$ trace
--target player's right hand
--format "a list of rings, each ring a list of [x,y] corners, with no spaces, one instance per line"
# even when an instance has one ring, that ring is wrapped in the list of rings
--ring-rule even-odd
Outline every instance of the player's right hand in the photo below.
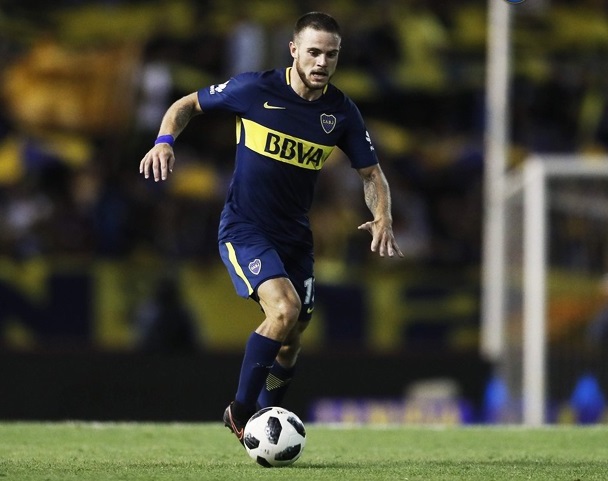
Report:
[[[139,172],[147,179],[150,175],[151,171],[156,182],[167,179],[169,173],[173,172],[173,167],[175,162],[175,158],[172,146],[166,143],[160,143],[153,146],[140,162]]]

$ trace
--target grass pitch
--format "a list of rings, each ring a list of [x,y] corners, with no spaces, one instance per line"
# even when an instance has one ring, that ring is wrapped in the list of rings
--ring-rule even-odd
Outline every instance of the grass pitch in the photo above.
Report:
[[[307,446],[300,460],[290,467],[265,469],[255,464],[229,431],[218,423],[199,424],[77,423],[0,423],[0,481],[84,481],[227,480],[349,481],[402,480],[417,481],[456,480],[500,481],[504,480],[565,481],[608,480],[608,426],[584,427],[553,427],[534,429],[514,427],[473,427],[431,428],[427,427],[341,428],[307,424]]]

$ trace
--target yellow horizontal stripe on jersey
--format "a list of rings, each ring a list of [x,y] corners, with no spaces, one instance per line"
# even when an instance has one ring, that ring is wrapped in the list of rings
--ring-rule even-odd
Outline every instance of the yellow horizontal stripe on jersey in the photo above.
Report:
[[[254,151],[267,157],[299,167],[311,170],[320,170],[335,147],[315,143],[291,136],[275,130],[270,129],[253,121],[246,119],[241,119],[243,129],[245,133],[245,146]]]

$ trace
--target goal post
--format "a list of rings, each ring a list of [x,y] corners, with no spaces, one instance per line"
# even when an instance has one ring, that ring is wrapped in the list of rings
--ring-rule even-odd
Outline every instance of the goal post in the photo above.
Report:
[[[582,260],[560,261],[560,256],[550,253],[559,251],[560,226],[568,222],[601,230],[606,229],[606,248],[608,252],[608,157],[599,156],[535,155],[528,158],[518,170],[506,173],[504,190],[505,234],[501,241],[505,246],[505,278],[496,280],[504,302],[503,317],[505,349],[496,364],[498,374],[504,377],[509,389],[520,405],[519,418],[524,425],[537,426],[549,422],[548,409],[558,391],[562,396],[572,385],[572,379],[564,382],[564,387],[550,385],[548,371],[559,373],[560,369],[548,365],[553,348],[556,352],[575,339],[579,339],[581,359],[588,348],[580,344],[580,334],[589,320],[597,299],[596,280],[608,266],[590,259],[598,256],[597,252],[585,252],[586,246],[580,246],[577,254]],[[551,286],[549,277],[555,270],[573,285],[562,292],[571,292],[570,296],[583,307],[566,314],[555,309],[553,315],[556,319],[549,318],[548,314]],[[571,378],[582,375],[582,369],[589,369],[589,362],[577,361],[577,349],[569,347],[570,364],[581,364],[581,373],[572,368]],[[559,326],[561,339],[550,347],[547,328],[550,321]],[[574,291],[583,293],[574,297]]]
[[[502,311],[504,307],[502,297],[504,273],[504,239],[505,233],[504,200],[505,178],[509,133],[508,116],[511,53],[511,23],[512,10],[507,3],[488,0],[486,90],[486,116],[487,122],[484,134],[485,152],[484,187],[484,207],[482,279],[483,293],[481,300],[481,310],[483,319],[480,335],[480,350],[483,357],[491,362],[501,358],[504,352]]]
[[[604,385],[608,385],[608,348],[589,353],[585,346],[569,345],[561,360],[554,354],[564,347],[549,341],[555,333],[553,317],[554,301],[549,305],[549,291],[555,290],[556,270],[552,268],[552,249],[562,240],[556,231],[554,217],[575,217],[573,224],[596,223],[608,233],[608,197],[604,209],[596,209],[587,201],[579,202],[584,193],[577,184],[592,184],[596,178],[604,183],[601,190],[608,193],[608,157],[565,155],[536,155],[527,159],[520,169],[512,170],[507,167],[509,144],[509,109],[511,58],[515,55],[511,39],[514,13],[518,11],[508,2],[488,0],[485,135],[484,207],[480,349],[481,356],[495,367],[495,376],[504,380],[514,399],[505,418],[510,422],[522,422],[528,425],[541,425],[556,418],[547,404],[555,397],[563,398],[572,387],[572,378],[578,376],[583,368],[601,375]],[[580,336],[581,324],[589,321],[590,309],[594,303],[592,294],[584,292],[581,299],[571,303],[569,317],[562,313],[558,317],[558,333],[567,338],[571,334]],[[580,270],[565,269],[558,278],[562,285],[581,280],[584,288],[590,290],[598,278],[597,266]],[[552,183],[565,181],[565,198],[561,200]],[[579,252],[581,256],[597,257],[597,253]],[[593,250],[594,245],[581,245],[580,250]],[[586,358],[568,364],[568,360],[577,356]],[[608,259],[601,268],[608,272]],[[608,258],[608,239],[604,250]],[[608,326],[608,307],[605,314]],[[536,8],[544,8],[541,1]]]

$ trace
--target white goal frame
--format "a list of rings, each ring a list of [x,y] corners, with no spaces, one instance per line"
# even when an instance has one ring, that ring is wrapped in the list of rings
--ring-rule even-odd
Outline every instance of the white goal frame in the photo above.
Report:
[[[511,31],[515,7],[507,2],[487,0],[488,19],[487,28],[486,108],[484,195],[484,208],[480,348],[481,357],[497,366],[505,360],[506,260],[507,220],[505,216],[506,204],[510,196],[523,192],[524,201],[523,240],[524,297],[523,302],[524,329],[523,352],[523,423],[531,426],[544,424],[546,420],[546,278],[547,260],[546,247],[547,201],[546,184],[549,177],[579,177],[608,176],[608,157],[563,155],[533,156],[526,160],[521,170],[514,172],[507,167],[510,134],[509,111],[512,48]]]
[[[573,178],[608,177],[608,156],[572,155],[534,155],[526,159],[521,169],[506,175],[503,199],[503,210],[511,196],[523,193],[523,237],[522,241],[523,259],[523,298],[522,313],[523,317],[522,364],[522,423],[528,426],[539,426],[546,423],[547,389],[546,315],[547,307],[547,250],[548,246],[547,231],[548,222],[547,183],[549,179],[562,177]],[[484,288],[495,293],[494,297],[500,299],[501,307],[505,305],[506,283],[504,279],[489,280]],[[503,265],[509,261],[506,257],[506,236],[503,234],[502,245],[498,250],[504,254]],[[503,308],[499,325],[504,329],[500,337],[504,340],[505,313]],[[505,349],[501,349],[503,359],[497,362],[504,362]]]

